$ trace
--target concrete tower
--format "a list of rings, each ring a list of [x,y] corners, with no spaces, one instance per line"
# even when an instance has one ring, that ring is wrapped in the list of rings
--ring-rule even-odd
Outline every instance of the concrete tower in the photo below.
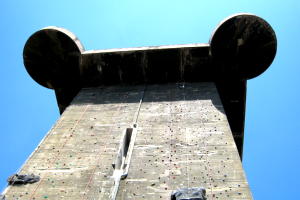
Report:
[[[243,144],[246,92],[246,81],[264,72],[273,61],[276,51],[276,36],[269,24],[259,17],[248,14],[238,14],[225,19],[215,30],[208,44],[198,44],[86,51],[75,35],[65,29],[54,27],[48,27],[33,34],[28,40],[24,48],[24,64],[31,77],[42,86],[54,89],[61,114],[60,118],[21,168],[19,174],[34,174],[40,176],[40,180],[34,183],[8,186],[4,193],[6,200],[77,199],[97,200],[104,199],[144,199],[149,200],[166,199],[193,199],[253,199],[241,164]]]

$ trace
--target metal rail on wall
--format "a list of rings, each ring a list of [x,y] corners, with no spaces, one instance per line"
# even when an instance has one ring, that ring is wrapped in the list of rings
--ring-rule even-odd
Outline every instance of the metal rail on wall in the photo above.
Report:
[[[119,188],[120,182],[127,177],[130,165],[133,150],[135,141],[137,134],[137,122],[139,115],[141,106],[144,98],[146,88],[146,84],[143,90],[141,96],[137,110],[135,113],[134,118],[132,123],[132,127],[128,128],[125,129],[121,138],[121,140],[118,152],[115,161],[112,165],[114,169],[114,171],[112,177],[114,180],[114,185],[113,185],[110,197],[111,200],[115,200],[117,196]]]

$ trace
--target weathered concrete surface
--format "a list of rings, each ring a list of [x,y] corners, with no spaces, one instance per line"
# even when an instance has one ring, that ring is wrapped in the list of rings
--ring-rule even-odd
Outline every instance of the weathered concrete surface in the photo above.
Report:
[[[112,178],[113,170],[112,164],[116,157],[122,133],[127,128],[131,126],[139,109],[139,102],[144,91],[144,98],[139,111],[137,135],[128,177],[121,181],[117,199],[169,199],[172,191],[179,188],[202,186],[206,188],[208,199],[252,199],[228,122],[216,89],[213,83],[188,83],[183,87],[177,84],[156,85],[140,86],[117,86],[83,89],[73,101],[22,168],[20,174],[33,173],[42,177],[40,182],[17,187],[8,187],[6,191],[7,200],[15,199],[28,200],[49,199],[53,200],[60,199],[108,199],[114,183]]]
[[[179,188],[190,187],[197,187],[202,186],[206,188],[208,199],[251,199],[251,195],[244,174],[236,147],[221,103],[215,87],[213,83],[199,83],[195,84],[186,84],[184,88],[176,87],[175,84],[162,87],[161,85],[148,86],[140,112],[138,120],[138,135],[135,146],[128,178],[124,181],[120,188],[119,199],[169,199],[172,191]]]

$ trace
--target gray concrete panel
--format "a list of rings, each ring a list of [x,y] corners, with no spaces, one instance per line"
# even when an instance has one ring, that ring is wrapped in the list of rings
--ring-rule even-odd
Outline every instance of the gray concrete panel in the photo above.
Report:
[[[176,84],[128,86],[117,86],[82,89],[73,101],[21,169],[20,174],[26,174],[33,173],[40,176],[41,180],[36,183],[18,186],[9,186],[6,190],[5,195],[8,200],[13,199],[31,200],[48,199],[54,200],[59,199],[109,199],[114,185],[114,180],[112,176],[114,172],[113,164],[117,155],[123,131],[133,125],[137,118],[137,133],[127,178],[121,180],[116,199],[120,200],[131,199],[170,199],[171,192],[179,188],[194,187],[202,187],[206,188],[208,199],[252,199],[239,156],[228,122],[214,83],[188,83],[184,84]]]

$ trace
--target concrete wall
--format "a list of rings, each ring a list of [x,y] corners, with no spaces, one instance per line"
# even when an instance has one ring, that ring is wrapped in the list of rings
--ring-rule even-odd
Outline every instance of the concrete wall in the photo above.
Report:
[[[6,199],[31,199],[89,199],[108,199],[114,183],[112,178],[113,170],[112,164],[116,157],[123,131],[132,126],[137,116],[137,135],[130,165],[128,177],[120,183],[117,199],[170,199],[171,191],[185,187],[205,187],[208,199],[252,199],[228,122],[214,84],[210,83],[189,83],[184,85],[174,84],[139,86],[117,86],[82,89],[81,91],[47,135],[44,140],[25,164],[21,170],[21,174],[33,173],[41,176],[41,180],[37,183],[20,186],[11,186],[6,189]],[[139,103],[143,96],[143,102]]]

